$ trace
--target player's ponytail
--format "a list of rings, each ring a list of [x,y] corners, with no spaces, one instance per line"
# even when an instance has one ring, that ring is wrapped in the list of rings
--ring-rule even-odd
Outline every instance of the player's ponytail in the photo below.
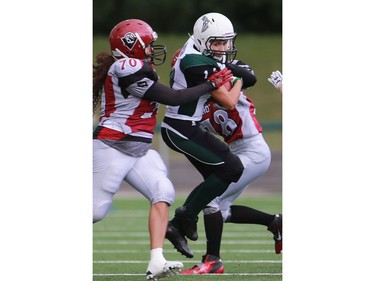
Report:
[[[106,53],[99,53],[96,57],[96,63],[93,67],[93,113],[95,113],[97,107],[100,102],[102,88],[104,84],[107,73],[111,65],[114,63],[115,59],[110,55]]]

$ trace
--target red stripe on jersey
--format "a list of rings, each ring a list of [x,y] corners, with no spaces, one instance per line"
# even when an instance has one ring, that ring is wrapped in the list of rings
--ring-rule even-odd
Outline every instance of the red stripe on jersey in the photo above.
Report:
[[[106,94],[105,95],[105,108],[104,117],[109,117],[111,113],[112,113],[116,110],[115,105],[115,94],[113,86],[112,77],[108,75],[107,75],[104,86]]]
[[[255,114],[255,108],[253,103],[247,96],[247,98],[250,102],[251,103],[250,110],[250,114],[256,127],[260,134],[262,132],[262,128],[260,124],[257,120]]]
[[[132,115],[126,120],[125,124],[131,128],[133,132],[138,132],[142,131],[145,132],[154,133],[154,129],[156,126],[156,115],[158,107],[158,103],[148,100],[142,99],[137,107],[134,111]]]
[[[127,135],[121,132],[104,127],[102,127],[96,137],[98,139],[118,140],[124,139],[123,138]]]

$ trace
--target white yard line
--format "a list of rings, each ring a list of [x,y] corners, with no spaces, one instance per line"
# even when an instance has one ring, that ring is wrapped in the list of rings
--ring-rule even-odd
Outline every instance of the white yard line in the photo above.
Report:
[[[137,250],[93,250],[94,255],[95,254],[120,254],[125,253],[123,254],[136,253],[149,253],[149,250],[143,250],[145,251]],[[223,249],[219,252],[224,253],[262,253],[267,254],[276,252],[273,250],[245,250],[237,249],[229,250]],[[176,253],[176,250],[165,250],[162,252],[167,253]],[[203,250],[194,250],[195,253],[204,253],[207,251]]]
[[[149,237],[149,233],[147,232],[134,232],[114,231],[110,231],[104,232],[94,232],[93,236],[94,238],[113,237]],[[271,233],[267,231],[261,232],[252,232],[242,233],[235,231],[237,232],[224,232],[223,234],[223,238],[228,237],[236,237],[240,238],[247,237],[249,238],[254,237],[272,237]],[[199,235],[204,236],[204,232],[200,233],[199,231]]]
[[[97,261],[93,261],[94,264],[146,264],[150,261],[142,260],[115,260],[108,261],[106,260],[99,260]],[[225,260],[225,263],[234,263],[239,264],[237,263],[250,264],[260,264],[265,263],[263,264],[276,263],[282,263],[282,261],[280,260]],[[189,263],[198,263],[201,261],[199,260],[189,260]]]
[[[97,240],[92,243],[99,245],[147,245],[150,243],[149,240],[140,240],[136,241],[132,240],[115,240],[117,241],[109,240]],[[274,244],[274,241],[271,239],[267,240],[223,240],[221,244],[224,245],[236,245],[259,244],[266,245],[270,244]],[[206,245],[206,241],[193,241],[194,245]]]
[[[213,276],[280,276],[283,274],[281,273],[224,273],[222,274],[204,274],[202,275]],[[145,274],[132,274],[121,273],[117,274],[93,274],[93,276],[145,276]],[[190,275],[177,275],[180,276],[192,276]]]

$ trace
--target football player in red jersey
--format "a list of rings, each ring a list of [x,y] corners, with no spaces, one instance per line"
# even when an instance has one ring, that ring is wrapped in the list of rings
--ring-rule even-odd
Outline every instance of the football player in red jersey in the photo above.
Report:
[[[158,37],[149,24],[141,20],[135,19],[129,19],[119,23],[110,31],[109,42],[112,54],[101,53],[97,56],[93,74],[93,95],[94,111],[100,101],[100,115],[99,122],[93,134],[93,222],[95,223],[105,218],[112,204],[112,199],[124,180],[147,198],[150,202],[149,227],[151,256],[146,273],[148,280],[154,280],[176,274],[183,268],[182,262],[168,262],[163,256],[163,244],[168,222],[169,206],[173,204],[175,196],[175,190],[167,175],[167,169],[159,154],[150,148],[156,124],[156,116],[159,103],[177,105],[189,102],[213,90],[228,92],[221,85],[233,76],[228,69],[216,72],[194,88],[179,90],[172,89],[158,82],[158,76],[153,66],[165,62],[166,46],[154,44]]]

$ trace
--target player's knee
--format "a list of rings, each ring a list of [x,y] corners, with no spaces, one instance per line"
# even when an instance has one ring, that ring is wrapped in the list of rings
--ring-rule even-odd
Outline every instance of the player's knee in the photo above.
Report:
[[[209,215],[217,212],[220,211],[219,206],[215,204],[210,204],[206,206],[203,210],[203,214],[205,215]]]
[[[166,175],[162,176],[157,179],[155,188],[153,190],[153,196],[150,200],[152,204],[154,204],[158,202],[165,202],[171,205],[174,203],[175,195],[175,190],[173,185]]]
[[[111,207],[112,203],[111,201],[102,201],[93,205],[93,223],[95,223],[104,219],[107,215]]]
[[[239,157],[237,155],[230,164],[231,169],[233,178],[235,179],[235,182],[237,182],[241,176],[244,170],[244,167]]]
[[[216,175],[219,177],[227,181],[232,182],[237,182],[241,176],[244,170],[244,167],[239,157],[235,156],[234,158],[229,161],[227,161],[222,170]]]

